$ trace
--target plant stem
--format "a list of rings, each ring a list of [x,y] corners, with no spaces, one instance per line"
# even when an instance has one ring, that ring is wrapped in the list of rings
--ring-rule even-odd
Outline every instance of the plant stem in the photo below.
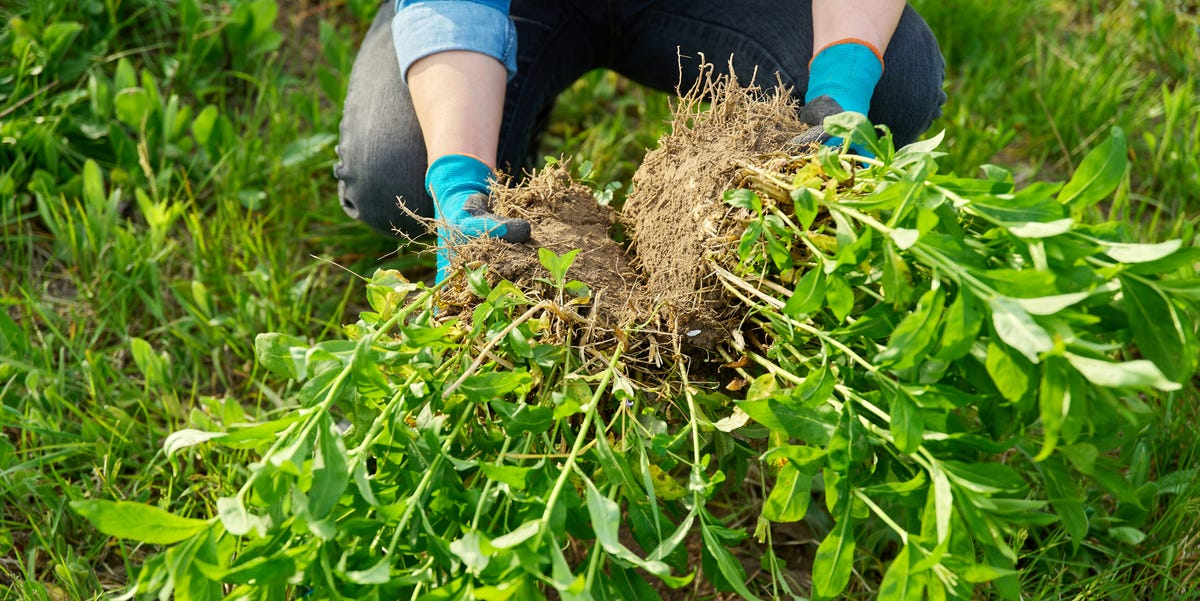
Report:
[[[623,354],[620,346],[614,352],[596,390],[591,399],[583,421],[570,453],[564,462],[562,469],[547,499],[546,508],[541,519],[543,527],[539,530],[538,539],[538,545],[549,528],[550,519],[554,508],[570,474],[574,469],[576,460],[584,444],[585,434],[588,430],[598,410],[600,398],[608,386],[616,367],[618,359]]]
[[[499,341],[503,339],[517,327],[532,318],[535,313],[554,305],[551,301],[543,300],[532,307],[519,317],[510,323],[484,346],[470,366],[450,385],[445,388],[442,395],[442,399],[448,399],[452,393],[460,387],[465,380],[476,372],[488,356],[490,351]]]

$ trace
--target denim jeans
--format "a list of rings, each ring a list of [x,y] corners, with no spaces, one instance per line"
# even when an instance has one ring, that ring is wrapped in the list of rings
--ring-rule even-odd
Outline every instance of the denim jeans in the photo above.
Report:
[[[637,82],[661,90],[688,89],[699,72],[701,56],[714,65],[717,74],[727,73],[730,57],[737,79],[748,83],[757,67],[757,82],[771,86],[777,74],[799,99],[805,96],[812,45],[811,2],[788,3],[769,0],[512,0],[511,15],[517,28],[517,74],[508,82],[497,157],[501,168],[521,168],[556,97],[582,75],[596,68],[609,68]],[[353,66],[343,112],[335,168],[341,204],[348,215],[384,233],[420,237],[427,229],[401,209],[398,203],[419,216],[433,217],[432,202],[423,187],[427,159],[421,133],[406,86],[401,81],[391,30],[393,2],[384,2],[363,42]],[[885,68],[874,94],[868,116],[875,123],[889,126],[898,146],[915,141],[939,115],[946,97],[943,91],[944,60],[928,24],[908,6],[884,55]]]

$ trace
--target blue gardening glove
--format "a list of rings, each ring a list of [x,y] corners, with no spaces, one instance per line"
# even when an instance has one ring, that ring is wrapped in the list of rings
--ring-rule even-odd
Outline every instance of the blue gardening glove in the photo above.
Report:
[[[472,156],[460,154],[449,154],[439,158],[430,165],[426,174],[425,186],[434,201],[434,213],[437,224],[437,281],[442,281],[449,275],[451,246],[464,243],[469,238],[488,236],[511,242],[526,242],[530,236],[530,224],[526,220],[498,216],[491,212],[489,192],[492,169],[482,161]]]
[[[882,74],[883,63],[877,50],[859,40],[842,40],[824,47],[810,62],[809,82],[805,97],[805,104],[799,115],[801,121],[811,126],[809,130],[792,140],[792,144],[803,145],[820,142],[830,146],[841,147],[844,141],[839,137],[831,137],[824,131],[823,122],[825,117],[847,111],[867,115],[874,89]],[[862,156],[874,156],[869,151],[854,143],[851,149]]]

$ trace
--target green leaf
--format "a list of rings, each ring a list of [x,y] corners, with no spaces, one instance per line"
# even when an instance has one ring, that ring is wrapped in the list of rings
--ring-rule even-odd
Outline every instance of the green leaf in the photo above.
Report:
[[[204,148],[212,148],[209,146],[219,113],[217,107],[212,105],[207,105],[196,117],[192,123],[192,134],[198,145]]]
[[[1029,387],[1030,374],[1033,368],[1018,354],[1012,353],[1010,348],[990,341],[987,348],[987,355],[985,364],[987,371],[996,387],[1006,399],[1012,402],[1016,402],[1023,398]]]
[[[878,366],[899,370],[910,369],[927,359],[927,351],[934,342],[933,338],[937,332],[944,304],[944,290],[939,287],[923,294],[914,310],[902,319],[889,340],[887,347],[874,358]]]
[[[1181,385],[1166,378],[1154,363],[1147,360],[1137,360],[1121,362],[1113,362],[1088,358],[1070,353],[1066,353],[1067,360],[1090,382],[1098,386],[1117,388],[1122,387],[1139,389],[1154,388],[1164,391],[1180,390]]]
[[[1014,299],[999,296],[992,299],[989,303],[992,313],[992,322],[996,332],[1000,339],[1034,363],[1039,362],[1039,354],[1050,351],[1053,347],[1053,342],[1046,330],[1031,317]]]
[[[963,357],[969,352],[976,340],[983,321],[983,316],[976,308],[976,301],[973,295],[965,288],[961,288],[946,313],[940,338],[940,344],[934,354],[934,358],[950,361]]]
[[[528,372],[523,370],[507,371],[489,372],[472,375],[465,379],[459,389],[469,400],[479,403],[490,401],[511,394],[521,395],[528,391],[532,383],[532,378]]]
[[[257,358],[262,366],[278,376],[295,379],[306,377],[306,354],[308,346],[305,341],[290,335],[278,333],[259,333],[255,339],[255,350]]]
[[[1031,222],[1020,224],[1008,224],[1008,229],[1011,234],[1020,238],[1033,239],[1049,238],[1063,234],[1071,230],[1075,223],[1074,219],[1068,218],[1064,218],[1046,222]]]
[[[922,601],[924,590],[924,580],[911,572],[913,555],[910,550],[915,544],[908,542],[888,567],[880,584],[877,601]]]
[[[248,512],[240,496],[218,498],[216,503],[218,516],[228,533],[237,536],[242,536],[250,532],[254,527],[256,520]]]
[[[998,196],[987,194],[972,197],[968,206],[969,210],[997,225],[1009,228],[1020,228],[1038,224],[1046,225],[1060,222],[1064,217],[1064,208],[1041,188],[1034,188],[1032,193]]]
[[[778,391],[779,386],[775,376],[770,373],[764,373],[754,379],[749,388],[746,395],[746,399],[751,401],[756,400],[768,399]]]
[[[1074,210],[1084,209],[1099,202],[1116,190],[1128,168],[1129,162],[1126,137],[1120,127],[1112,127],[1112,131],[1104,141],[1085,156],[1079,167],[1058,195],[1058,202],[1069,206]]]
[[[924,419],[919,409],[913,399],[905,389],[899,387],[892,399],[890,410],[890,429],[897,449],[905,453],[914,453],[922,445],[924,432]]]
[[[1012,495],[1021,494],[1027,491],[1028,485],[1022,477],[1009,465],[998,463],[970,463],[959,461],[945,460],[940,463],[950,480],[961,489],[982,495],[1008,494]]]
[[[249,426],[242,424],[235,424],[227,435],[216,439],[221,445],[233,448],[255,448],[275,441],[278,433],[300,419],[300,414],[291,412],[276,419]]]
[[[896,245],[887,241],[883,246],[884,253],[883,276],[881,281],[884,297],[895,309],[899,310],[906,307],[911,300],[913,289],[911,271],[908,265],[902,258],[897,250]]]
[[[377,562],[367,569],[346,571],[342,573],[346,580],[354,584],[367,585],[376,585],[387,584],[390,580],[390,559],[386,557]]]
[[[1139,545],[1145,540],[1146,534],[1140,530],[1132,527],[1126,527],[1116,527],[1108,529],[1108,534],[1116,540],[1131,545]]]
[[[1027,312],[1033,315],[1047,316],[1055,314],[1088,298],[1091,294],[1087,292],[1077,292],[1071,293],[1031,298],[1016,298],[1012,300]]]
[[[794,189],[790,192],[790,196],[793,201],[793,205],[796,217],[800,225],[806,230],[810,230],[815,219],[819,212],[819,203],[823,199],[823,195],[819,191],[806,187]]]
[[[830,308],[838,322],[842,322],[851,311],[854,305],[854,293],[848,282],[840,275],[835,273],[829,276],[827,284],[827,288],[826,297]]]
[[[227,569],[223,569],[214,565],[197,560],[196,563],[200,570],[209,580],[242,585],[251,584],[257,585],[268,591],[267,583],[285,581],[296,573],[295,559],[287,555],[275,555],[271,556],[259,556],[244,560],[240,559]]]
[[[854,536],[849,524],[850,518],[848,512],[837,521],[831,531],[820,544],[816,552],[812,570],[814,593],[823,598],[833,598],[838,596],[848,584],[852,569],[855,546]]]
[[[1096,475],[1095,465],[1099,455],[1098,449],[1093,445],[1089,443],[1078,443],[1071,445],[1063,446],[1059,448],[1059,452],[1065,456],[1077,470],[1086,475]]]
[[[83,182],[83,200],[87,206],[96,207],[104,207],[107,203],[107,197],[104,190],[102,174],[98,165],[93,159],[88,159],[84,164],[82,176]]]
[[[1124,271],[1141,275],[1155,275],[1168,274],[1183,269],[1189,276],[1195,273],[1193,266],[1200,264],[1200,247],[1190,246],[1181,249],[1161,259],[1133,264],[1128,264]],[[1187,281],[1179,278],[1178,280],[1171,280],[1172,283]],[[1159,284],[1167,284],[1168,282],[1160,280]]]
[[[504,465],[500,465],[489,463],[481,463],[479,466],[481,471],[490,479],[494,481],[503,483],[511,487],[516,490],[525,490],[527,483],[527,478],[531,468]]]
[[[146,90],[134,87],[120,90],[114,98],[115,114],[119,121],[132,128],[137,129],[141,128],[144,120],[148,120],[153,109],[150,97]]]
[[[831,395],[837,385],[837,376],[830,367],[828,363],[823,363],[820,368],[810,371],[793,391],[792,398],[797,399],[807,407],[818,407],[820,403],[824,403]]]
[[[1162,260],[1180,250],[1182,246],[1182,241],[1178,239],[1174,239],[1152,244],[1120,243],[1100,240],[1098,241],[1105,249],[1105,254],[1111,258],[1121,263],[1130,264],[1145,263]]]
[[[1190,468],[1188,469],[1181,469],[1162,476],[1156,482],[1159,494],[1182,494],[1186,492],[1198,482],[1200,477],[1200,469],[1196,468]]]
[[[528,540],[540,532],[542,522],[539,520],[531,520],[526,522],[511,532],[501,536],[491,541],[491,546],[496,549],[502,550],[514,547]]]
[[[740,260],[745,261],[749,259],[756,248],[756,243],[762,235],[764,230],[763,221],[757,220],[749,223],[746,227],[738,246],[737,252]]]
[[[310,516],[315,519],[323,519],[336,505],[350,482],[350,474],[347,463],[346,450],[341,436],[328,413],[322,416],[318,426],[318,439],[311,466],[312,472],[312,485],[308,493],[309,501],[308,508]]]
[[[981,564],[973,564],[965,568],[956,572],[967,582],[977,584],[987,582],[1006,577],[1014,577],[1020,573],[1016,570]]]
[[[953,516],[953,509],[954,493],[945,470],[941,469],[940,463],[932,463],[929,471],[931,484],[928,494],[927,506],[933,509],[934,525],[938,543],[945,541],[950,534],[951,520]]]
[[[683,577],[672,576],[669,566],[661,561],[644,559],[638,556],[620,542],[619,524],[620,524],[621,509],[616,502],[602,495],[589,480],[585,479],[586,489],[586,502],[592,527],[602,548],[611,555],[637,566],[658,577],[674,587],[684,586],[693,578],[694,574]]]
[[[977,276],[1002,295],[1010,297],[1036,297],[1056,294],[1060,292],[1056,285],[1056,275],[1052,272],[1033,269],[1006,269],[972,270],[972,274]]]
[[[478,573],[485,569],[490,561],[491,555],[491,546],[485,536],[476,531],[468,531],[460,538],[449,543],[449,549],[458,559],[462,561],[467,570],[473,573]]]
[[[1049,357],[1042,363],[1042,375],[1038,395],[1039,407],[1043,432],[1043,441],[1041,450],[1033,460],[1042,461],[1049,457],[1056,447],[1064,422],[1068,417],[1071,398],[1068,383],[1068,366],[1060,357]]]
[[[776,269],[781,271],[790,268],[792,264],[791,254],[787,248],[780,240],[780,236],[787,236],[791,234],[776,215],[769,215],[764,218],[764,230],[762,236],[766,245],[767,253]]]
[[[280,165],[285,168],[297,166],[320,154],[326,148],[338,139],[334,133],[323,132],[290,142],[283,148],[280,161]]]
[[[550,407],[543,407],[526,404],[515,404],[499,400],[495,400],[488,405],[501,416],[501,421],[507,434],[511,437],[517,437],[524,433],[539,434],[546,431],[554,423],[554,409]]]
[[[773,489],[762,507],[762,517],[775,522],[792,522],[802,520],[806,514],[811,497],[812,475],[800,472],[789,460],[781,468],[777,474]]]
[[[42,42],[48,55],[56,59],[61,59],[72,42],[85,27],[79,23],[72,20],[47,24],[41,35]]]
[[[695,520],[696,510],[695,506],[680,523],[672,534],[665,539],[655,548],[650,553],[647,557],[648,560],[661,560],[668,556],[683,543],[691,532],[691,528]]]
[[[503,582],[498,585],[476,586],[472,592],[472,599],[480,601],[507,601],[511,599],[535,599],[539,597],[536,587],[532,586],[529,577],[522,575]]]
[[[102,533],[119,538],[135,540],[146,543],[168,545],[185,540],[201,532],[211,525],[207,521],[181,517],[147,504],[124,501],[88,500],[70,502],[71,508],[78,514],[86,519]]]
[[[762,203],[760,198],[757,193],[752,190],[743,188],[725,190],[723,196],[723,200],[732,206],[752,212],[756,215],[761,214],[762,210]]]
[[[203,431],[196,429],[188,428],[174,432],[167,437],[163,444],[164,451],[168,458],[171,458],[181,450],[211,440],[228,436],[223,432],[215,432]]]
[[[945,130],[941,130],[935,135],[929,138],[917,141],[904,146],[897,151],[893,163],[893,168],[901,168],[915,161],[923,159],[932,154],[934,158],[943,156],[947,153],[939,152],[935,152],[936,148],[944,141],[945,134]]]
[[[758,400],[736,402],[751,418],[775,432],[779,432],[798,439],[805,440],[811,444],[821,445],[828,442],[833,431],[833,420],[826,409],[824,413],[788,399],[769,398]]]
[[[303,474],[304,463],[311,457],[313,438],[311,434],[302,435],[294,434],[288,443],[267,455],[266,459],[272,465],[293,476],[299,476]]]
[[[1060,457],[1051,457],[1042,461],[1039,466],[1046,488],[1047,499],[1058,516],[1064,530],[1071,539],[1073,548],[1077,548],[1083,541],[1089,527],[1087,515],[1083,506],[1084,493],[1079,484],[1072,476]]]
[[[705,551],[711,556],[717,565],[719,574],[736,592],[749,601],[758,601],[757,597],[752,594],[745,585],[746,576],[741,563],[734,558],[727,548],[725,543],[718,537],[713,529],[703,518],[701,524],[701,533]]]
[[[352,478],[360,495],[363,500],[373,507],[378,507],[379,503],[372,490],[367,472],[366,461],[359,460],[355,462],[352,471]]]
[[[819,309],[823,305],[825,294],[825,276],[824,271],[819,265],[809,269],[800,279],[794,291],[782,310],[785,315],[795,317],[811,314]]]
[[[823,121],[823,126],[830,136],[841,137],[846,141],[860,144],[876,155],[881,154],[881,147],[874,127],[864,114],[848,111],[826,117]]]
[[[1124,307],[1135,342],[1142,356],[1154,362],[1170,380],[1179,381],[1186,379],[1195,373],[1199,356],[1192,323],[1180,314],[1157,286],[1145,284],[1134,278],[1121,277],[1121,284],[1124,300]]]
[[[1102,143],[1087,154],[1072,177],[1058,195],[1059,202],[1076,210],[1088,207],[1110,195],[1122,181],[1128,166],[1126,137],[1122,129],[1114,126],[1109,137]]]
[[[173,580],[174,590],[170,591],[176,601],[218,601],[222,596],[221,583],[208,579],[200,566],[204,564],[217,564],[214,530],[210,528],[204,535],[191,537],[166,550],[166,564]]]
[[[581,249],[573,249],[560,256],[547,248],[541,247],[538,250],[538,256],[541,263],[550,273],[553,280],[556,285],[561,286],[565,283],[565,276],[570,267],[579,253]]]

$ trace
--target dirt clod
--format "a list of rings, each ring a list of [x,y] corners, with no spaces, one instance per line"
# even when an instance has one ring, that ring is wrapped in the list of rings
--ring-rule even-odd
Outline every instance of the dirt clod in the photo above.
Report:
[[[642,276],[634,272],[627,249],[609,236],[609,230],[616,221],[614,211],[598,204],[590,188],[571,179],[565,164],[560,163],[538,173],[515,187],[496,187],[493,193],[493,208],[497,214],[524,218],[531,223],[531,240],[524,244],[512,244],[493,239],[475,239],[457,250],[455,261],[470,266],[480,262],[487,263],[492,280],[507,279],[523,290],[535,291],[546,297],[552,293],[552,288],[538,279],[548,279],[551,274],[539,263],[538,248],[545,248],[559,255],[576,249],[580,251],[566,275],[568,279],[582,281],[592,292],[591,312],[601,327],[612,328],[622,325],[628,315],[637,313],[645,301],[642,295]]]
[[[709,349],[726,336],[732,317],[723,292],[713,277],[709,260],[727,253],[739,241],[747,215],[723,202],[723,192],[737,186],[738,162],[782,148],[788,140],[807,128],[797,120],[797,105],[791,94],[779,87],[770,95],[753,85],[742,87],[736,79],[713,78],[710,70],[697,87],[684,96],[673,112],[672,132],[660,139],[658,148],[649,151],[633,178],[633,188],[627,200],[622,218],[629,226],[635,243],[638,265],[645,278],[647,294],[666,303],[668,317],[678,333],[691,334],[689,343]]]
[[[660,139],[658,147],[649,151],[633,178],[633,188],[620,215],[597,203],[589,188],[572,180],[563,163],[556,164],[513,187],[495,186],[493,207],[498,214],[526,218],[532,225],[532,238],[528,244],[511,244],[489,239],[473,240],[457,250],[456,263],[468,265],[487,262],[492,279],[506,278],[522,289],[549,295],[552,291],[537,279],[549,277],[537,258],[539,246],[560,254],[576,248],[581,250],[567,276],[584,282],[594,292],[589,312],[593,323],[610,332],[638,331],[675,337],[691,348],[713,348],[728,337],[738,318],[713,273],[712,262],[722,263],[737,244],[749,215],[724,203],[722,193],[738,185],[738,163],[778,150],[807,127],[797,120],[797,101],[781,86],[768,93],[753,85],[742,86],[735,78],[713,77],[710,65],[697,86],[681,98],[673,112],[672,131]],[[630,250],[607,235],[614,223],[624,224],[634,244]],[[444,298],[466,298],[452,288]]]

